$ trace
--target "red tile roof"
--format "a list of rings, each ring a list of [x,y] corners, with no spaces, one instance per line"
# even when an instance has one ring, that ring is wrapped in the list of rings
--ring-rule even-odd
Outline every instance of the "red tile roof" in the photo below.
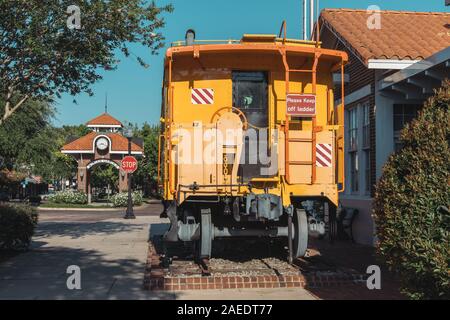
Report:
[[[367,24],[369,13],[365,10],[337,9],[324,9],[321,14],[321,24],[326,26],[356,54],[367,64],[369,59],[422,60],[450,46],[450,13],[440,12],[381,11],[381,29],[368,29]]]
[[[63,146],[62,152],[67,151],[88,151],[92,150],[93,146],[93,142],[97,136],[101,136],[100,135],[109,137],[111,141],[111,151],[115,152],[122,151],[126,153],[128,149],[128,139],[119,134],[115,133],[102,133],[92,132],[78,139]],[[143,152],[142,148],[136,144],[132,142],[132,152]]]
[[[113,117],[107,113],[103,113],[103,114],[91,120],[87,123],[88,126],[103,125],[118,125],[123,126],[121,122]]]

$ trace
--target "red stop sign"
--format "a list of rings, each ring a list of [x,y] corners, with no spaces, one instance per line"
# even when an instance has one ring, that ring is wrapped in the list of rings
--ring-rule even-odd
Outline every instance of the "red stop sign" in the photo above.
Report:
[[[138,162],[136,158],[132,156],[127,156],[123,158],[121,164],[121,168],[124,172],[129,173],[133,173],[137,170],[138,166]]]

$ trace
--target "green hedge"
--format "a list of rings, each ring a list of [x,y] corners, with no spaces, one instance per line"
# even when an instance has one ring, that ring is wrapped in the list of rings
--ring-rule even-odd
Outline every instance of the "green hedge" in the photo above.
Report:
[[[0,204],[0,249],[5,250],[22,250],[27,248],[31,241],[38,219],[37,209],[28,206],[22,205]]]
[[[81,192],[77,191],[68,190],[66,191],[61,191],[49,196],[48,201],[55,203],[72,204],[87,204],[88,202],[88,197],[86,193]]]
[[[391,156],[384,168],[382,176],[376,188],[376,197],[374,203],[374,212],[379,240],[378,251],[390,267],[401,279],[403,292],[413,299],[450,299],[450,215],[443,210],[439,210],[440,206],[450,207],[450,115],[449,111],[450,95],[450,82],[446,81],[444,87],[426,103],[418,118],[402,131],[401,138],[404,148],[399,152]]]
[[[126,207],[128,203],[128,195],[127,191],[122,193],[118,193],[111,196],[109,200],[110,200],[114,207]],[[141,205],[143,202],[143,196],[142,192],[136,191],[132,193],[132,197],[133,205]]]

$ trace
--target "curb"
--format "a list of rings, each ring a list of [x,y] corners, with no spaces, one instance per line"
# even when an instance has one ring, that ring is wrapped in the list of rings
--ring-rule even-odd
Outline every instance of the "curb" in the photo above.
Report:
[[[121,211],[122,209],[124,210],[127,208],[47,208],[37,207],[37,210],[40,211],[84,211],[88,212],[86,211],[112,212]]]
[[[112,208],[114,207],[108,208],[57,208],[53,208],[37,207],[38,212],[39,211],[75,211],[87,211],[85,212],[89,211],[110,212],[114,212],[126,210],[126,208]],[[145,204],[140,206],[134,207],[133,206],[134,211],[136,209],[141,209],[145,208],[147,204],[159,204],[162,202],[159,200],[151,200]]]
[[[155,200],[150,200],[146,203],[151,204],[161,204],[162,202],[163,201],[159,200],[153,199]]]

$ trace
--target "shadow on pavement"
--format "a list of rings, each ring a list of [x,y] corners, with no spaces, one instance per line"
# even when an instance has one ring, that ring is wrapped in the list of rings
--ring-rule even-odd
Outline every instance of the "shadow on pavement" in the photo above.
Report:
[[[74,239],[91,235],[108,234],[122,232],[129,232],[135,230],[141,229],[142,227],[138,225],[134,225],[126,223],[106,221],[102,221],[100,222],[88,222],[82,223],[78,222],[74,223],[48,222],[43,222],[39,223],[39,226],[34,235],[35,238],[55,236],[65,236]]]
[[[176,299],[176,294],[163,292],[151,293],[143,290],[143,273],[145,266],[142,262],[134,259],[109,259],[97,251],[63,247],[44,247],[42,243],[37,243],[36,248],[0,264],[0,299],[140,299]],[[72,275],[66,273],[67,267],[72,265],[79,266],[81,271],[81,290],[69,290],[66,284],[68,277]]]
[[[309,292],[318,298],[324,300],[404,300],[407,298],[398,292],[398,286],[388,283],[379,290],[371,290],[367,289],[364,285],[349,285],[334,287],[312,288],[306,288]]]

